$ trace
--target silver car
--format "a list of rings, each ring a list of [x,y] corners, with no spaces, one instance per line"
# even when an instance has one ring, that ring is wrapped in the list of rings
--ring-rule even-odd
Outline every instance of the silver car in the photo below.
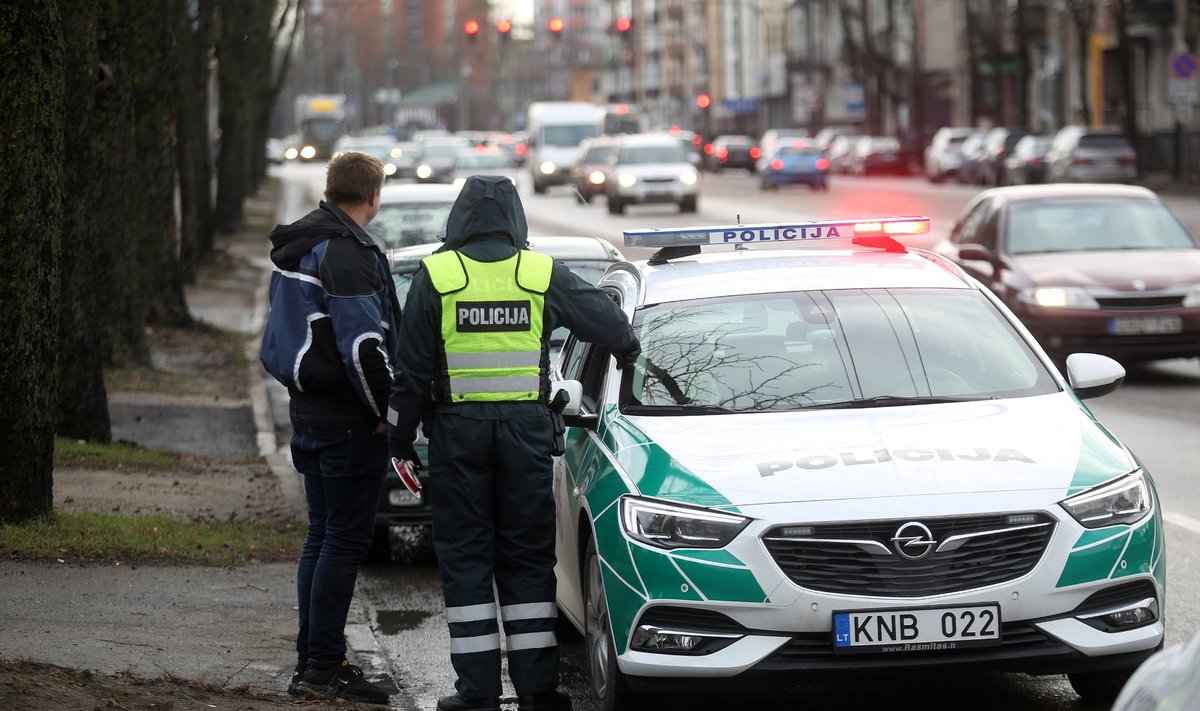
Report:
[[[1055,136],[1047,155],[1047,181],[1052,182],[1120,182],[1134,180],[1137,176],[1137,162],[1135,150],[1127,137],[1115,128],[1096,128],[1073,125],[1062,128]]]

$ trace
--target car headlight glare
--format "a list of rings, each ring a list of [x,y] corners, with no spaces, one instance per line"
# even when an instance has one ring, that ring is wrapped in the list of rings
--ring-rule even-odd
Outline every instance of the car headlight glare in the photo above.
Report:
[[[689,170],[682,173],[679,178],[680,182],[686,185],[693,185],[697,183],[699,175],[694,171]]]
[[[386,176],[390,176],[395,174],[397,169],[396,164],[389,162],[382,165]]]
[[[303,147],[300,151],[300,156],[305,159],[311,159],[315,157],[316,153],[315,147],[309,145]]]
[[[399,148],[393,148],[390,152],[390,157],[394,159],[402,158],[404,152]]]
[[[431,167],[425,163],[417,167],[415,171],[416,176],[421,179],[427,179],[432,176],[433,172]]]
[[[1185,297],[1182,304],[1184,308],[1191,308],[1200,307],[1200,285],[1194,285]]]
[[[684,548],[719,548],[725,546],[745,528],[750,519],[743,516],[706,509],[681,506],[657,501],[626,496],[621,501],[621,521],[625,533],[635,539],[652,546],[665,549]]]
[[[294,147],[290,147],[285,150],[284,157],[289,160],[295,160],[299,155],[299,151]]]
[[[621,173],[618,177],[618,182],[621,187],[630,188],[634,186],[638,181],[637,176],[631,173]]]
[[[605,181],[605,174],[601,171],[593,171],[589,174],[588,178],[590,183],[594,185],[602,185]]]
[[[552,162],[546,161],[541,163],[539,167],[540,172],[545,175],[550,175],[555,173],[557,169],[556,165]]]
[[[1044,308],[1084,309],[1093,310],[1100,308],[1098,303],[1085,289],[1077,287],[1040,287],[1020,290],[1017,298],[1024,303]]]
[[[1072,496],[1060,502],[1064,509],[1085,528],[1098,528],[1121,524],[1133,524],[1147,516],[1151,510],[1151,497],[1143,470],[1137,470],[1131,474]]]

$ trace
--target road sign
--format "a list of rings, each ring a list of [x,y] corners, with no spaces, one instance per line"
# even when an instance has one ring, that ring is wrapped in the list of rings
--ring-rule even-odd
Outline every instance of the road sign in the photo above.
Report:
[[[1194,54],[1185,50],[1177,50],[1171,53],[1168,62],[1169,72],[1167,86],[1168,101],[1175,106],[1179,120],[1185,123],[1190,122],[1190,106],[1200,100],[1200,64]],[[1184,117],[1183,105],[1187,107],[1187,118]]]
[[[1198,65],[1196,56],[1187,51],[1177,50],[1170,55],[1169,63],[1172,77],[1178,79],[1192,79],[1197,73]]]

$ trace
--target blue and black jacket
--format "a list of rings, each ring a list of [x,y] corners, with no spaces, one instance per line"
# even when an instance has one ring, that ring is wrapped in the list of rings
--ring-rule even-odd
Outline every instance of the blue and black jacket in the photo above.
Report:
[[[338,207],[321,201],[320,207],[293,224],[277,226],[269,237],[272,244],[271,259],[275,266],[270,285],[270,310],[262,339],[261,360],[267,371],[287,388],[292,398],[375,419],[384,419],[393,375],[401,313],[386,257],[368,234]]]

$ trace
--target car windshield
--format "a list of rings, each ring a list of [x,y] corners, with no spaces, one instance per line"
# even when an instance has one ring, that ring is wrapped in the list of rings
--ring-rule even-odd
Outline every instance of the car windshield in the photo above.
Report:
[[[421,149],[423,158],[457,158],[464,144],[424,144]]]
[[[511,167],[511,163],[507,155],[502,153],[488,154],[489,153],[479,154],[466,153],[459,156],[456,165],[458,169],[470,170],[487,169],[507,169]]]
[[[367,230],[375,240],[388,248],[392,248],[437,242],[440,235],[444,235],[448,215],[453,204],[452,201],[438,202],[426,201],[383,204],[375,218],[369,223]]]
[[[549,146],[577,146],[584,140],[599,135],[599,126],[592,124],[583,124],[581,125],[561,125],[545,126],[542,132],[544,143]]]
[[[1014,203],[1008,208],[1007,251],[1012,254],[1081,251],[1177,249],[1190,249],[1196,247],[1189,235],[1165,206],[1155,200],[1105,198],[1086,200],[1034,200]]]
[[[622,410],[634,414],[705,414],[852,407],[868,407],[1031,396],[1056,392],[1058,387],[1049,372],[987,298],[973,290],[908,288],[859,290],[854,289],[718,298],[644,306],[634,316],[643,355],[622,383]]]
[[[597,146],[589,149],[583,162],[591,164],[605,163],[612,154],[612,146]]]
[[[648,145],[623,147],[619,152],[618,163],[622,165],[664,163],[680,163],[688,161],[687,156],[682,144],[678,145]]]

